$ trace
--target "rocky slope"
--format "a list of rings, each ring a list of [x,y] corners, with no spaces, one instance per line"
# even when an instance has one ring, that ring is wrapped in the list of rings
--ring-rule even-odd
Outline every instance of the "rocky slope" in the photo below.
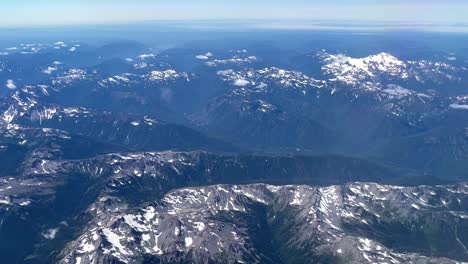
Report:
[[[306,186],[236,185],[219,185],[176,190],[165,195],[160,202],[155,201],[138,208],[132,207],[116,197],[103,196],[87,209],[93,219],[85,231],[62,252],[62,263],[212,263],[385,263],[452,263],[468,259],[466,245],[468,213],[468,186],[464,184],[449,186],[407,188],[369,183],[355,183],[321,188]]]

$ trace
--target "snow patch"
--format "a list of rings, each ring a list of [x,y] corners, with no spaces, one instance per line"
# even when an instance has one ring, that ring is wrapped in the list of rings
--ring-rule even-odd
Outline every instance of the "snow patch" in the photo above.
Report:
[[[190,237],[185,237],[185,243],[186,247],[190,247],[192,245],[193,241],[194,240]]]
[[[108,228],[106,228],[102,230],[102,231],[105,237],[107,238],[108,242],[112,244],[114,248],[116,248],[119,252],[123,254],[128,255],[131,253],[127,251],[127,250],[121,243],[120,241],[125,238],[121,237],[113,232]]]

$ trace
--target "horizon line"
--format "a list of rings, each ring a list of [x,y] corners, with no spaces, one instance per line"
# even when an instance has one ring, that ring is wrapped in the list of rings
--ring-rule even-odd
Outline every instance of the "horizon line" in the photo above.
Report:
[[[253,19],[236,19],[214,18],[194,19],[189,18],[185,19],[162,19],[119,21],[101,21],[79,22],[53,23],[44,23],[31,25],[27,24],[21,25],[0,25],[0,30],[57,29],[68,29],[76,27],[100,27],[150,25],[152,24],[169,28],[177,29],[204,30],[246,30],[250,31],[255,30],[302,30],[307,31],[322,30],[352,31],[356,30],[371,31],[419,31],[436,32],[459,33],[468,33],[468,22],[420,21],[373,20],[343,19],[302,19],[298,18],[268,19],[257,18]]]

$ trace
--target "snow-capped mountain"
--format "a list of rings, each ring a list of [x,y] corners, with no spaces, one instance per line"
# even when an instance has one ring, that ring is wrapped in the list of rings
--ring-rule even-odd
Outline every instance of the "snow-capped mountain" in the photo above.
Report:
[[[293,262],[317,259],[329,262],[367,263],[380,262],[394,263],[413,262],[454,263],[458,260],[466,259],[466,224],[468,217],[466,205],[468,200],[466,184],[450,186],[406,188],[368,183],[356,183],[347,185],[319,188],[307,186],[233,185],[220,185],[176,190],[165,195],[159,203],[153,202],[139,208],[133,208],[120,199],[107,196],[102,197],[87,209],[93,220],[85,232],[67,246],[62,255],[62,263],[111,263],[117,261],[125,263],[137,263],[147,261],[187,263],[274,263],[280,261]],[[444,244],[437,241],[442,237],[451,243]],[[399,249],[407,245],[411,250],[403,252]],[[425,244],[430,244],[431,252],[425,251]],[[399,237],[398,245],[392,241],[395,236]],[[424,232],[428,227],[434,230],[429,234]],[[395,230],[390,235],[388,229]]]
[[[424,60],[416,61],[402,61],[388,53],[384,52],[366,57],[362,58],[355,58],[347,56],[343,54],[330,54],[324,51],[318,54],[324,63],[322,67],[323,72],[334,77],[329,81],[341,83],[355,87],[359,85],[366,89],[373,89],[369,84],[373,82],[404,81],[415,81],[420,83],[433,82],[440,82],[447,83],[461,81],[460,72],[467,72],[466,68],[454,66],[444,62],[437,62]]]
[[[313,228],[324,239],[344,239],[324,245],[324,254],[340,255],[334,252],[337,242],[347,254],[352,254],[358,262],[368,255],[376,259],[388,255],[401,261],[409,259],[425,259],[424,254],[417,251],[409,255],[386,246],[379,240],[371,240],[376,249],[360,252],[357,244],[347,244],[342,234],[333,232],[335,224],[345,232],[346,228],[337,222],[336,216],[363,224],[361,219],[377,225],[375,213],[387,217],[383,211],[393,212],[391,206],[401,205],[396,202],[396,197],[407,203],[414,203],[401,211],[401,217],[407,216],[404,210],[434,210],[434,206],[443,204],[460,212],[452,217],[464,217],[463,209],[455,209],[464,204],[464,185],[433,188],[428,187],[412,188],[393,187],[374,184],[355,184],[350,186],[319,188],[300,186],[275,187],[264,185],[240,186],[211,186],[177,191],[163,195],[171,189],[189,186],[222,183],[245,183],[256,181],[271,183],[340,183],[357,180],[392,181],[401,175],[381,167],[363,161],[333,157],[287,157],[222,155],[200,152],[116,153],[78,160],[61,160],[60,156],[45,156],[43,152],[33,149],[35,154],[21,165],[20,176],[5,178],[0,187],[1,210],[5,212],[1,228],[20,230],[10,221],[19,217],[41,233],[37,255],[43,254],[51,244],[60,241],[68,245],[57,255],[62,261],[85,262],[110,263],[117,260],[128,263],[140,262],[145,259],[185,262],[199,261],[204,262],[218,257],[219,247],[224,248],[229,255],[225,262],[246,261],[273,261],[278,258],[255,243],[257,234],[261,235],[265,226],[256,231],[249,231],[250,220],[263,225],[265,216],[262,207],[274,209],[278,214],[289,211],[283,206],[292,206],[305,212],[291,214],[302,218],[296,221],[309,223],[308,217],[315,217],[316,225],[307,225],[303,228]],[[78,198],[66,203],[66,210],[47,219],[37,218],[34,212],[38,210],[50,210],[60,205],[69,193],[62,193],[63,188],[70,190]],[[308,214],[311,204],[319,204],[319,200],[330,204],[326,208],[341,206],[346,209],[340,216],[317,209],[316,216]],[[222,216],[225,212],[234,219],[217,220],[209,225],[210,214]],[[81,228],[75,242],[64,237],[73,228]],[[438,192],[423,201],[420,193],[425,190]],[[370,193],[377,193],[385,198],[373,200]],[[357,214],[363,210],[374,213],[369,216]],[[333,196],[320,197],[329,190],[333,190]],[[356,243],[360,241],[351,234],[346,234]],[[139,233],[140,229],[158,233]],[[274,225],[281,229],[282,223],[277,221]],[[269,220],[283,221],[270,215]],[[357,217],[351,217],[349,211],[354,211]],[[139,214],[151,215],[147,220]],[[59,146],[67,146],[62,143],[55,141]],[[375,209],[369,210],[363,203]],[[381,205],[381,201],[389,204]],[[176,234],[176,226],[180,233]]]

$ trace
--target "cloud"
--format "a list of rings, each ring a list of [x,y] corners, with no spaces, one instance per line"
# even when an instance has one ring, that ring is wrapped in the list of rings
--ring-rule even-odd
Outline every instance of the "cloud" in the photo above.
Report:
[[[139,58],[143,60],[149,58],[153,58],[156,56],[153,54],[142,54],[138,56]]]
[[[233,85],[237,86],[242,87],[249,85],[251,83],[247,80],[242,79],[238,79],[234,81]]]
[[[14,82],[13,80],[9,79],[8,81],[7,79],[6,86],[8,89],[16,89],[17,87]]]
[[[458,104],[452,104],[451,103],[450,108],[455,109],[464,110],[468,110],[468,105]]]
[[[56,235],[59,230],[59,228],[56,228],[52,229],[48,229],[46,232],[42,233],[42,236],[47,239],[54,239]]]
[[[128,62],[133,62],[133,59],[131,58],[126,58],[125,60]]]
[[[47,74],[51,74],[58,69],[55,67],[49,67],[41,72],[43,72],[43,73]]]
[[[402,87],[398,85],[388,85],[387,88],[381,91],[391,96],[394,96],[398,98],[403,98],[403,97],[411,95],[411,91]]]
[[[63,63],[59,61],[54,61],[53,64],[56,65],[60,65]]]
[[[13,50],[17,50],[17,47],[9,47],[11,48],[6,48],[6,50],[12,51]]]
[[[171,20],[183,20],[187,21],[212,19],[225,20],[257,20],[261,19],[270,20],[310,20],[329,21],[333,20],[348,21],[352,20],[357,21],[396,21],[400,22],[419,21],[432,21],[467,22],[467,15],[468,5],[466,0],[409,0],[382,0],[378,1],[366,0],[332,0],[328,1],[308,0],[292,0],[288,1],[266,0],[246,1],[248,0],[228,1],[200,0],[196,1],[181,0],[177,1],[157,0],[126,1],[122,0],[83,0],[79,1],[39,0],[24,0],[20,1],[2,1],[2,15],[0,19],[0,26],[36,25],[56,25],[139,22],[158,20],[164,21]]]
[[[197,55],[196,58],[202,60],[207,60],[214,55],[212,54],[214,53],[208,52],[206,54],[202,55]]]
[[[0,56],[5,56],[10,54],[7,52],[0,52]]]
[[[72,47],[68,50],[71,52],[72,52],[76,51],[76,47]]]

